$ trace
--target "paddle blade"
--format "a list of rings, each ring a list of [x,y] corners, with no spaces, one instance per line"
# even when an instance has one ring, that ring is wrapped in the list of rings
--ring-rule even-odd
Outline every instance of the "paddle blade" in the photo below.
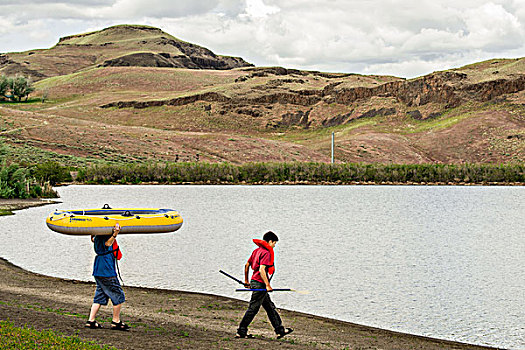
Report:
[[[306,295],[306,294],[310,294],[310,291],[306,290],[292,290],[294,289],[290,290],[299,294]]]

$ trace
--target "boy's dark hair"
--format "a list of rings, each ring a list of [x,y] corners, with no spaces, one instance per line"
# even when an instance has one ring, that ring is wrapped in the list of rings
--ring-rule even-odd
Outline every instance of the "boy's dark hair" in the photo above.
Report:
[[[277,236],[274,232],[270,231],[269,231],[265,233],[263,237],[263,240],[267,242],[272,241],[278,242],[277,241],[279,240]]]

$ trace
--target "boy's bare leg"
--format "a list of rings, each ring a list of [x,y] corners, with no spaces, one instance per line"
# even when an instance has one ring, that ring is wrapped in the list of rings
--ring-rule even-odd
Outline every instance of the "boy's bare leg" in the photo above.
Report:
[[[112,321],[118,323],[120,322],[120,314],[122,306],[122,304],[118,304],[120,305],[113,306],[113,317]]]
[[[90,321],[94,321],[99,310],[101,306],[101,304],[95,303],[93,303],[91,308],[89,318],[88,320]]]

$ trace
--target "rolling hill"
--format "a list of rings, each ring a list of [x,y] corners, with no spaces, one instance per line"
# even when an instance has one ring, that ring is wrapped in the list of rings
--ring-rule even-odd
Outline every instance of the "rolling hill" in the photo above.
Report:
[[[253,161],[330,161],[330,135],[334,131],[336,140],[336,160],[347,162],[430,163],[483,163],[524,162],[525,155],[525,59],[493,59],[408,80],[399,77],[306,71],[276,67],[254,67],[242,59],[216,55],[209,50],[180,40],[153,27],[121,25],[99,31],[62,38],[54,48],[0,55],[0,74],[11,75],[19,73],[36,78],[37,96],[47,95],[46,103],[0,104],[0,125],[2,136],[12,154],[24,159],[57,159],[65,163],[80,163],[101,161],[126,162],[154,160],[167,161],[199,161],[243,163]]]

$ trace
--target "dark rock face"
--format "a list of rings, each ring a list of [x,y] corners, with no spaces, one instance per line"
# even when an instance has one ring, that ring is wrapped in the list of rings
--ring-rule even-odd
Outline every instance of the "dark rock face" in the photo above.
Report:
[[[371,118],[379,115],[380,116],[386,116],[395,114],[396,112],[395,108],[381,108],[377,110],[373,109],[368,111],[362,114],[356,118],[355,119],[367,118]]]
[[[171,60],[170,57],[165,57],[164,54],[144,53],[137,53],[119,57],[114,59],[106,60],[101,66],[105,67],[110,66],[128,66],[151,67],[183,67],[183,65],[178,65],[175,60]]]
[[[466,74],[450,72],[432,74],[407,82],[391,82],[375,87],[369,88],[365,87],[347,88],[337,90],[333,89],[329,92],[325,87],[325,91],[334,95],[335,102],[343,104],[350,104],[356,101],[364,99],[368,99],[375,96],[390,97],[395,97],[398,101],[403,103],[410,107],[421,106],[430,103],[446,104],[446,108],[451,108],[456,107],[470,99],[476,100],[482,102],[486,102],[504,94],[513,93],[520,91],[525,90],[525,76],[519,76],[513,79],[501,79],[472,84],[464,84],[462,81],[466,78]]]
[[[274,104],[276,103],[297,105],[304,106],[310,106],[320,101],[320,97],[316,96],[304,96],[291,93],[277,93],[251,98],[233,98],[214,92],[208,92],[210,93],[199,94],[177,98],[169,100],[137,101],[123,101],[115,102],[100,106],[103,108],[117,107],[118,108],[144,108],[156,106],[169,105],[179,106],[193,103],[197,101],[216,102],[227,102],[231,104],[238,105]]]
[[[7,55],[0,54],[0,66],[10,63],[12,63],[12,62]]]
[[[16,62],[10,59],[8,55],[0,55],[0,74],[8,76],[14,76],[18,74],[35,79],[45,78],[46,76],[40,72],[30,68],[30,62]]]
[[[341,125],[345,123],[351,116],[353,112],[352,110],[351,112],[344,114],[338,115],[331,118],[325,119],[320,124],[324,127],[329,127]]]
[[[240,108],[234,111],[237,113],[251,116],[255,118],[258,118],[262,116],[262,114],[259,110],[250,108]]]
[[[202,48],[204,53],[211,53],[207,55],[173,55],[169,53],[135,53],[119,57],[114,59],[107,60],[100,66],[128,66],[151,67],[183,68],[196,69],[212,69],[223,70],[248,66],[252,65],[246,62],[242,58],[218,56],[206,49]]]
[[[416,120],[423,120],[423,117],[420,111],[418,110],[414,110],[416,111],[411,111],[407,112],[407,115],[412,118]]]
[[[396,108],[381,108],[377,110],[376,109],[372,109],[356,117],[352,118],[351,117],[354,111],[344,114],[338,115],[334,117],[323,120],[320,124],[324,127],[329,127],[341,125],[345,123],[349,123],[355,120],[366,118],[372,118],[376,116],[385,116],[392,115],[396,113]]]
[[[270,123],[266,126],[269,128],[277,128],[297,126],[307,129],[309,128],[312,122],[308,120],[311,110],[305,112],[301,111],[298,111],[294,113],[286,113],[282,115],[282,120],[277,122]]]
[[[516,78],[511,80],[507,79],[500,79],[483,82],[476,84],[472,84],[466,87],[465,91],[470,94],[472,98],[484,102],[489,101],[495,98],[504,94],[517,92],[521,91],[525,89],[525,76],[520,76]]]
[[[271,75],[281,76],[290,75],[297,75],[301,76],[312,75],[330,79],[341,78],[347,77],[355,74],[350,73],[328,73],[316,71],[306,71],[295,69],[289,69],[282,67],[257,67],[245,69],[246,71],[253,72],[247,77],[263,77]]]

